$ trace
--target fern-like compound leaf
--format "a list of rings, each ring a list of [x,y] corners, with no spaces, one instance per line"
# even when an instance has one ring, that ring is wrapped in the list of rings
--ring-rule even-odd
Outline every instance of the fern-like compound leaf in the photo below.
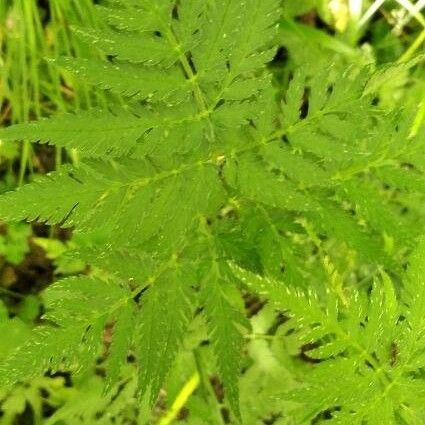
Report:
[[[132,347],[133,339],[132,337],[136,320],[136,305],[132,299],[130,299],[119,308],[113,318],[112,337],[107,355],[105,392],[109,392],[120,379],[123,366],[126,364],[128,355]]]
[[[0,137],[4,140],[27,140],[35,142],[51,143],[61,147],[73,148],[78,149],[85,154],[92,156],[102,156],[109,154],[116,156],[120,156],[129,152],[141,136],[151,127],[152,123],[134,116],[124,111],[120,111],[114,114],[99,110],[94,110],[88,113],[86,112],[73,115],[65,115],[28,124],[21,124],[0,130]]]
[[[56,65],[107,92],[104,109],[94,109],[0,130],[0,139],[39,141],[79,152],[79,165],[64,165],[55,172],[0,197],[1,219],[39,221],[74,228],[75,236],[84,242],[70,255],[91,265],[92,275],[58,282],[46,290],[47,311],[31,338],[13,353],[0,370],[0,383],[9,384],[47,370],[65,367],[75,371],[85,367],[100,354],[104,355],[108,387],[116,382],[129,351],[136,353],[141,393],[148,390],[153,404],[176,356],[194,311],[203,311],[225,393],[234,414],[238,416],[238,374],[244,327],[242,302],[228,271],[227,259],[291,282],[291,287],[252,275],[245,276],[250,288],[265,295],[276,308],[292,316],[286,327],[312,348],[306,354],[319,363],[307,384],[293,399],[309,401],[309,410],[295,413],[302,424],[324,410],[344,406],[334,418],[352,417],[359,422],[381,414],[391,424],[393,399],[404,400],[397,379],[414,388],[418,382],[405,380],[406,372],[424,363],[419,349],[422,297],[409,280],[417,281],[422,269],[414,259],[401,304],[386,277],[376,282],[369,294],[354,290],[344,297],[344,290],[313,293],[301,289],[321,280],[330,269],[317,264],[317,256],[326,257],[328,247],[346,245],[350,261],[370,279],[383,266],[393,275],[400,275],[399,261],[423,231],[420,210],[408,196],[424,196],[424,162],[414,154],[421,146],[421,131],[412,136],[410,111],[394,111],[376,104],[383,75],[368,68],[342,70],[333,65],[312,77],[305,69],[294,73],[286,90],[276,87],[267,64],[276,53],[276,25],[280,18],[279,0],[124,0],[117,0],[97,9],[104,26],[74,29],[87,44],[101,52],[105,59],[93,60],[62,58]],[[323,382],[334,371],[342,386],[326,394]],[[104,353],[100,350],[105,327],[113,339]],[[401,352],[400,359],[390,359],[393,345]],[[362,407],[365,400],[372,400],[373,410]],[[395,384],[382,396],[386,381]],[[351,393],[350,382],[357,382],[357,390]],[[401,72],[397,66],[384,72]]]
[[[225,283],[220,277],[219,272],[213,268],[205,277],[206,281],[203,282],[203,290],[201,296],[201,300],[205,307],[205,314],[207,319],[210,335],[214,345],[214,349],[217,359],[218,367],[222,377],[226,395],[235,414],[240,418],[239,403],[239,395],[238,380],[240,365],[240,358],[243,339],[241,331],[243,326],[246,325],[243,315],[232,304],[228,299],[222,287]]]
[[[308,423],[323,412],[330,412],[334,423],[379,423],[383,420],[389,424],[399,424],[397,417],[404,417],[408,423],[416,423],[411,413],[421,411],[419,404],[423,402],[423,393],[405,391],[425,385],[420,370],[423,366],[424,335],[423,316],[424,295],[423,288],[423,270],[425,245],[422,239],[411,259],[410,267],[404,278],[405,284],[401,297],[397,297],[393,284],[388,276],[384,274],[381,280],[374,283],[369,298],[365,292],[352,291],[349,298],[341,298],[330,290],[325,300],[321,300],[317,294],[296,289],[274,280],[262,277],[232,265],[233,272],[242,282],[260,295],[270,300],[276,308],[294,317],[284,326],[287,331],[297,332],[300,345],[307,344],[311,347],[305,354],[318,363],[302,377],[302,388],[282,396],[295,400],[302,405],[295,415],[299,423]],[[329,383],[329,376],[334,377],[335,383]]]
[[[173,363],[192,315],[190,287],[180,274],[179,266],[175,265],[163,272],[151,286],[143,297],[142,305],[138,320],[138,329],[136,338],[137,344],[137,352],[140,358],[140,364],[139,383],[141,391],[145,392],[150,386],[150,398],[153,405]]]
[[[45,292],[44,297],[46,312],[43,318],[43,324],[37,328],[26,342],[11,353],[2,363],[0,370],[0,382],[2,387],[7,387],[22,379],[36,376],[45,371],[50,371],[54,372],[65,368],[77,372],[91,366],[96,357],[100,354],[102,337],[106,323],[111,316],[117,314],[131,299],[131,293],[127,290],[109,282],[83,276],[63,280],[54,284]]]
[[[80,58],[61,58],[56,61],[57,65],[65,69],[71,73],[76,77],[81,78],[93,85],[123,96],[130,97],[134,100],[146,100],[150,102],[154,102],[165,101],[175,103],[187,100],[190,92],[190,87],[182,72],[176,68],[164,71],[147,67],[142,68],[136,65],[124,63],[119,65],[111,64],[105,64],[101,62]]]

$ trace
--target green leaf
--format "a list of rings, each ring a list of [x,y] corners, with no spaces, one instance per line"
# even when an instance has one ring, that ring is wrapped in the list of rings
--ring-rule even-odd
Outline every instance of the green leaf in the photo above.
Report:
[[[131,64],[117,64],[97,61],[80,58],[59,58],[55,63],[73,74],[77,77],[82,78],[89,83],[93,85],[133,99],[142,100],[147,100],[151,102],[165,101],[175,103],[187,100],[190,91],[190,87],[181,72],[177,69],[164,71],[150,67],[143,67]]]
[[[152,126],[152,122],[148,119],[139,118],[123,110],[119,111],[115,114],[100,110],[93,110],[83,113],[62,115],[49,119],[27,124],[20,124],[10,127],[0,129],[0,139],[13,141],[20,140],[28,140],[33,142],[50,143],[60,147],[74,148],[89,156],[103,156],[107,154],[114,156],[120,156],[127,153],[135,146],[138,139]]]
[[[293,418],[299,423],[308,423],[323,412],[330,412],[333,423],[353,423],[376,423],[384,417],[388,423],[399,423],[394,419],[402,414],[405,405],[415,406],[418,401],[417,394],[405,391],[405,385],[411,385],[413,380],[418,385],[423,385],[422,374],[411,375],[424,365],[413,361],[423,349],[425,341],[423,330],[423,291],[417,290],[423,264],[424,243],[422,239],[411,258],[411,266],[405,277],[405,290],[401,298],[406,300],[408,311],[403,311],[390,278],[384,273],[381,281],[374,283],[370,294],[353,290],[349,299],[339,297],[330,290],[323,301],[312,291],[307,292],[288,287],[275,280],[261,277],[231,264],[232,272],[249,288],[272,302],[274,307],[294,317],[284,325],[286,335],[297,336],[300,344],[313,344],[314,348],[307,351],[305,355],[322,361],[303,371],[301,377],[301,387],[282,396],[298,402],[302,406],[294,411]],[[414,299],[409,297],[409,289],[415,281]],[[329,384],[330,375],[335,380],[335,384]],[[423,401],[423,393],[419,398]]]
[[[412,111],[382,101],[382,79],[398,73],[399,66],[375,73],[370,66],[342,68],[338,63],[319,67],[311,60],[292,73],[291,64],[281,72],[278,60],[267,66],[276,53],[280,0],[215,0],[201,1],[116,0],[98,9],[103,21],[93,28],[75,30],[87,43],[105,53],[103,60],[61,59],[59,65],[104,92],[105,110],[94,109],[0,130],[0,141],[24,140],[55,144],[59,148],[78,150],[79,164],[68,165],[0,197],[0,218],[10,221],[39,221],[73,228],[75,246],[63,254],[88,274],[54,283],[44,292],[46,310],[41,322],[16,350],[9,352],[0,369],[0,384],[7,386],[49,371],[66,370],[74,374],[89,369],[102,353],[105,360],[107,390],[121,385],[129,350],[135,349],[140,391],[148,393],[153,404],[188,333],[191,349],[209,337],[226,398],[236,420],[246,416],[239,407],[239,380],[244,340],[262,339],[262,352],[272,355],[271,364],[281,359],[291,383],[289,393],[277,387],[276,414],[286,413],[280,420],[303,424],[330,416],[333,423],[379,423],[381,417],[390,424],[397,419],[413,423],[408,412],[423,412],[424,325],[421,284],[422,250],[416,251],[403,287],[392,283],[401,281],[403,265],[422,228],[424,187],[421,133],[412,136]],[[254,316],[264,303],[277,318],[261,328],[264,335],[243,335],[246,326],[244,300]],[[270,279],[233,267],[234,273],[243,281],[244,301],[228,268],[229,259],[253,271],[272,275]],[[194,399],[205,409],[209,385],[205,375]],[[343,45],[316,36],[315,44],[350,54]],[[203,315],[209,326],[187,330],[191,317]],[[93,422],[94,412],[80,417],[70,405],[70,417]],[[270,417],[254,416],[253,423],[270,421]],[[112,340],[106,351],[102,343],[111,332]],[[210,363],[199,374],[215,373]],[[251,361],[242,363],[248,376]],[[291,50],[291,62],[299,63]]]
[[[232,161],[226,165],[225,174],[230,185],[234,187],[242,197],[273,207],[291,210],[308,210],[312,208],[314,204],[310,199],[297,190],[291,182],[283,177],[276,179],[272,178],[273,174],[262,165],[256,158],[249,156],[245,156],[241,162]]]
[[[106,375],[105,392],[110,392],[114,385],[118,382],[121,375],[122,367],[126,364],[129,351],[132,345],[135,322],[136,306],[132,300],[130,300],[117,311],[112,330],[112,340],[108,350],[108,356],[106,366]]]
[[[191,293],[191,288],[183,278],[177,264],[176,268],[172,267],[164,272],[147,290],[142,296],[141,301],[142,306],[138,318],[136,347],[140,362],[139,371],[139,386],[143,393],[150,387],[150,401],[152,406],[155,402],[160,390],[173,364],[192,314],[192,309],[190,301]]]
[[[46,312],[43,316],[44,324],[36,327],[25,341],[14,349],[3,361],[0,370],[0,386],[8,387],[23,379],[34,377],[48,370],[68,369],[74,372],[81,371],[91,366],[93,361],[100,352],[102,335],[108,317],[125,304],[130,296],[127,291],[114,284],[87,277],[80,277],[65,279],[54,284],[47,289],[44,295],[46,306]]]
[[[239,386],[238,382],[239,378],[240,360],[243,340],[241,332],[242,326],[246,325],[245,321],[240,312],[231,303],[227,298],[225,294],[225,287],[226,283],[223,281],[213,265],[210,273],[205,276],[202,288],[201,301],[204,305],[206,318],[207,318],[210,335],[216,356],[221,378],[223,382],[227,398],[233,411],[237,417],[240,417],[239,398]]]

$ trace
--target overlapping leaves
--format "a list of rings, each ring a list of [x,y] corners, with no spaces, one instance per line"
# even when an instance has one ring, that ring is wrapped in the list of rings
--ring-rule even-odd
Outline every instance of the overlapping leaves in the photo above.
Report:
[[[411,259],[411,264],[405,276],[401,296],[397,296],[394,286],[389,277],[385,274],[373,284],[370,294],[354,289],[345,298],[330,290],[324,301],[312,290],[306,292],[277,281],[259,276],[235,266],[233,270],[236,276],[252,290],[266,299],[278,310],[288,315],[288,319],[282,326],[280,334],[295,336],[300,347],[310,347],[305,354],[316,363],[313,367],[307,368],[298,376],[300,387],[287,394],[282,393],[282,397],[298,402],[301,406],[290,415],[299,423],[309,423],[320,418],[326,412],[331,419],[330,423],[353,424],[399,424],[401,419],[406,423],[416,424],[423,420],[424,383],[422,371],[424,358],[424,329],[423,324],[425,244],[423,239]]]
[[[113,322],[113,341],[108,353],[112,382],[119,374],[119,365],[128,350],[135,346],[140,366],[140,385],[143,391],[150,387],[153,403],[180,344],[195,307],[203,307],[227,396],[237,415],[239,353],[243,326],[239,304],[229,295],[228,258],[243,262],[255,258],[256,268],[279,270],[298,284],[305,274],[292,235],[305,234],[300,218],[312,223],[321,235],[344,242],[359,255],[363,263],[393,267],[392,256],[407,248],[421,231],[413,215],[401,220],[395,213],[401,206],[390,197],[383,183],[404,191],[403,185],[380,174],[411,176],[402,166],[421,139],[409,139],[410,115],[381,110],[374,97],[379,87],[370,70],[348,70],[341,76],[332,68],[310,80],[301,72],[294,76],[285,94],[277,91],[265,66],[275,53],[274,36],[279,15],[278,0],[142,1],[114,1],[111,7],[98,9],[107,23],[103,29],[76,29],[82,38],[106,54],[104,63],[64,58],[57,65],[124,99],[117,105],[0,130],[2,140],[28,139],[78,149],[83,159],[79,167],[67,165],[49,175],[0,198],[0,216],[10,220],[28,219],[75,227],[75,232],[86,235],[89,243],[74,253],[110,279],[97,292],[100,298],[104,291],[121,294],[104,307],[102,317],[87,315],[84,308],[66,298],[53,311],[65,310],[70,317],[85,317],[84,327],[74,326],[54,315],[45,317],[59,327],[44,326],[34,332],[34,338],[10,358],[8,365],[14,365],[18,355],[23,361],[15,366],[15,379],[2,368],[5,383],[54,367],[78,367],[80,352],[64,352],[82,342],[87,345],[87,353],[80,354],[83,365],[97,355],[103,328]],[[66,285],[68,294],[72,294],[72,284],[91,295],[102,282],[84,277],[52,285],[52,293]],[[423,193],[423,175],[419,163],[415,173],[417,192]],[[55,335],[64,336],[59,352],[52,351]],[[392,253],[382,248],[384,237],[397,247]],[[361,198],[361,187],[368,187],[368,200]],[[374,209],[384,201],[386,208]]]

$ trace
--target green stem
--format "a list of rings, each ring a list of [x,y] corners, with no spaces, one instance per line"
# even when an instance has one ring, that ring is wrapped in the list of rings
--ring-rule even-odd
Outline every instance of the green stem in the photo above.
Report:
[[[187,402],[190,397],[197,388],[200,382],[200,376],[196,371],[185,384],[177,396],[170,408],[163,417],[159,420],[158,425],[168,425],[172,423],[177,417],[180,411],[184,406]]]
[[[0,292],[8,296],[13,297],[19,299],[24,299],[25,297],[25,296],[16,292],[10,290],[6,288],[0,286]]]
[[[22,144],[22,149],[20,161],[20,165],[18,179],[18,186],[22,186],[24,182],[27,165],[29,161],[31,149],[30,143],[28,141],[24,141]]]
[[[410,60],[415,53],[425,41],[425,28],[424,28],[419,35],[410,46],[403,55],[399,58],[398,62],[401,63]]]

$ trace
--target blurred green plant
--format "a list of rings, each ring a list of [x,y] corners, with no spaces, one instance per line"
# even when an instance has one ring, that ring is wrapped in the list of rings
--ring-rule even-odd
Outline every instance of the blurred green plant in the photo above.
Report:
[[[0,232],[0,257],[3,257],[9,263],[16,265],[22,262],[26,253],[29,251],[28,243],[28,239],[31,234],[31,227],[23,223],[10,223],[5,230],[3,235]]]
[[[26,122],[46,116],[58,111],[73,110],[104,102],[103,95],[87,87],[84,82],[76,82],[73,77],[48,60],[64,54],[73,56],[86,57],[92,54],[72,31],[72,24],[76,23],[96,26],[93,0],[50,0],[42,5],[35,0],[3,0],[0,5],[0,125],[14,123]],[[23,142],[20,154],[20,164],[17,180],[19,185],[23,183],[27,169],[32,173],[38,162],[37,156],[33,154],[33,150],[29,142]],[[16,150],[12,147],[4,147],[5,142],[1,146],[0,157],[9,162],[15,158]],[[61,163],[61,149],[56,149],[56,166]]]

